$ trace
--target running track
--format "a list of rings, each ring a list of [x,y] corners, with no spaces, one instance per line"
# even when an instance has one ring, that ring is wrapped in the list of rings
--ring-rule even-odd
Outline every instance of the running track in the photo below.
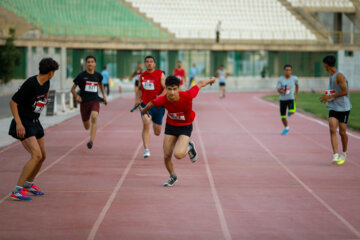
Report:
[[[43,197],[34,197],[33,202],[18,202],[9,200],[7,196],[13,188],[22,167],[29,157],[18,142],[0,150],[0,239],[199,239],[360,239],[360,140],[358,132],[349,137],[349,155],[347,163],[342,166],[330,165],[331,155],[328,129],[322,120],[318,121],[306,115],[297,113],[290,120],[291,131],[287,136],[280,136],[282,127],[277,106],[261,100],[261,94],[247,93],[231,93],[223,100],[219,100],[216,93],[200,93],[195,102],[194,107],[197,114],[193,135],[199,154],[199,161],[193,165],[188,159],[174,160],[179,181],[173,188],[163,188],[162,184],[168,177],[162,158],[162,137],[151,136],[151,158],[142,159],[141,124],[138,112],[129,113],[134,100],[131,96],[120,98],[101,108],[98,133],[93,150],[85,148],[89,133],[84,131],[79,116],[46,130],[47,159],[36,181],[47,194]]]

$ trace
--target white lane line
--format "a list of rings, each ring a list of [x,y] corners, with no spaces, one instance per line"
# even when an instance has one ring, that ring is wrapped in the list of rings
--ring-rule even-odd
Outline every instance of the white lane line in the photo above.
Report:
[[[43,169],[37,174],[36,178],[38,178],[41,174],[45,172],[52,167],[58,163],[62,160],[72,152],[78,147],[82,145],[88,138],[89,140],[89,136],[88,135],[85,139],[80,142],[75,146],[73,147],[68,151],[64,154],[62,155],[52,163],[47,166],[47,167]],[[115,116],[114,116],[110,121],[98,130],[98,132],[99,132],[113,122],[120,114]],[[0,200],[0,206],[8,197],[9,199],[10,194],[8,194],[1,199]],[[10,145],[13,146],[15,145]]]
[[[93,226],[87,239],[90,240],[94,239],[98,230],[106,215],[120,189],[132,166],[135,161],[136,157],[138,154],[142,146],[142,141],[140,141],[140,142],[132,157],[130,161],[127,165],[121,177],[115,186],[111,194],[103,208]]]
[[[208,159],[206,153],[204,145],[200,132],[199,128],[199,124],[197,124],[197,120],[195,120],[197,132],[199,137],[199,140],[202,151],[203,157],[205,164],[206,171],[208,176],[209,184],[210,182],[211,191],[215,204],[219,219],[221,227],[224,237],[226,240],[230,240],[232,239],[231,234],[228,227],[223,210],[215,185],[213,176],[210,167]]]
[[[303,118],[313,122],[318,123],[318,124],[327,128],[328,128],[328,124],[322,121],[312,117],[310,117],[304,114],[297,112],[296,115],[298,115]],[[257,96],[253,96],[253,98],[260,102],[265,103],[272,106],[276,108],[280,107],[279,106],[275,104],[262,99]],[[352,137],[360,140],[360,136],[355,134],[348,131],[347,130],[347,134]]]
[[[308,186],[292,171],[277,157],[272,153],[270,149],[265,146],[262,142],[247,129],[234,115],[221,105],[218,103],[219,106],[223,109],[225,113],[232,118],[235,122],[239,126],[256,142],[277,162],[280,166],[302,186],[303,186],[306,191],[307,191],[317,200],[330,212],[349,229],[352,233],[356,235],[356,237],[360,238],[360,232],[353,226],[343,217],[338,213],[328,204],[320,197]]]
[[[10,149],[20,144],[20,142],[18,141],[6,147],[1,150],[0,149],[0,153],[2,153],[8,150],[9,149]]]

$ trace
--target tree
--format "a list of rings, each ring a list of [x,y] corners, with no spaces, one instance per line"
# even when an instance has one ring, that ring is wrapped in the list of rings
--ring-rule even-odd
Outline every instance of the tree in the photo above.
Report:
[[[6,40],[6,41],[5,45],[0,47],[0,78],[2,83],[6,83],[10,81],[13,78],[15,70],[16,65],[20,64],[20,54],[19,50],[15,47],[14,43],[15,37],[15,29],[11,28],[9,30],[9,36]]]

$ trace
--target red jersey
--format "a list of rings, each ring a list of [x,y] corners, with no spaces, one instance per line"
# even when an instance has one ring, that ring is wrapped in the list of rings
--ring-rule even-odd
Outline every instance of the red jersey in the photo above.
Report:
[[[161,106],[167,109],[168,113],[166,122],[170,125],[177,126],[184,126],[192,124],[192,123],[195,118],[195,113],[192,109],[192,101],[197,95],[199,91],[199,87],[196,85],[190,89],[186,91],[179,91],[180,96],[178,101],[172,102],[168,100],[166,95],[162,95],[151,101],[155,106]]]
[[[139,78],[140,83],[140,87],[142,91],[142,95],[141,97],[142,101],[145,105],[152,100],[162,93],[163,89],[161,83],[161,77],[164,71],[156,69],[151,73],[144,71],[140,76],[140,80]]]
[[[180,79],[180,85],[183,85],[184,81],[185,71],[184,69],[180,69],[176,68],[175,70],[174,68],[174,75]]]

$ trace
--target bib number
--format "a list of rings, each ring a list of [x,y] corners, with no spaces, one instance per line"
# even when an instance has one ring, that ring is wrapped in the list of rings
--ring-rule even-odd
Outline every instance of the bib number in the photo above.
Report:
[[[155,87],[154,83],[148,80],[146,82],[142,82],[143,88],[146,90],[155,90]]]
[[[85,87],[85,91],[90,92],[94,92],[94,93],[98,91],[98,83],[96,82],[87,81]]]
[[[46,105],[47,103],[47,101],[39,100],[40,101],[36,101],[34,105],[35,105],[35,107],[34,112],[40,114]]]
[[[173,120],[176,120],[185,121],[185,117],[184,113],[168,113],[169,118]]]

